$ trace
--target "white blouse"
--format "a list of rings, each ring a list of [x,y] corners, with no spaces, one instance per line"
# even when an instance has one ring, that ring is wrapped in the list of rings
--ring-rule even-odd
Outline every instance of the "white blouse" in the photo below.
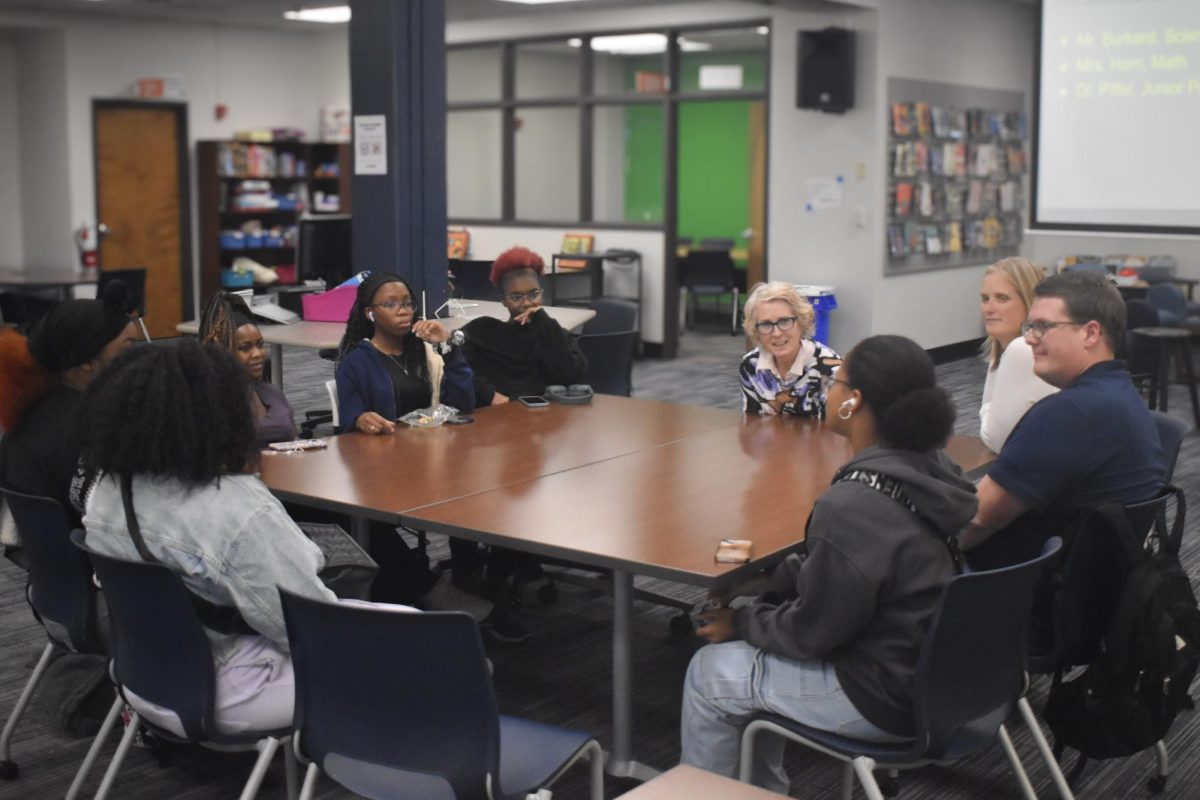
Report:
[[[1035,374],[1033,370],[1033,358],[1031,347],[1019,336],[1010,342],[1003,352],[996,368],[989,368],[985,380],[980,411],[980,436],[985,445],[994,452],[999,453],[1008,437],[1025,413],[1040,399],[1058,391]]]

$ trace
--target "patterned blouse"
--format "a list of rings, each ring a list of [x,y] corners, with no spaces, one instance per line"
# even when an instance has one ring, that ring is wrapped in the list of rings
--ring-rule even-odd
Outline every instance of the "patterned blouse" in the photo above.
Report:
[[[743,396],[743,410],[747,413],[766,415],[784,414],[821,419],[825,418],[826,396],[829,382],[836,374],[842,362],[841,357],[827,346],[814,340],[804,340],[801,351],[785,377],[777,373],[772,355],[756,347],[741,359],[739,374]],[[791,396],[778,413],[770,404],[779,394],[787,392]]]

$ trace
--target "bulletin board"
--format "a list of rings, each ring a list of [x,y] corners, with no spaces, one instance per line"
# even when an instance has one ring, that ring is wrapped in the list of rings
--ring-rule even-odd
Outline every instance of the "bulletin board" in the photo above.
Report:
[[[886,229],[885,233],[886,275],[892,275],[977,265],[1018,253],[1025,225],[1028,165],[1028,129],[1024,93],[895,78],[888,80]]]

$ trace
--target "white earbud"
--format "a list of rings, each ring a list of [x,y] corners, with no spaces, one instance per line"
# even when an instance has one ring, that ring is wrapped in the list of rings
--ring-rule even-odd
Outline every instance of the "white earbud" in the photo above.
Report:
[[[857,398],[849,398],[842,404],[852,409],[857,407],[858,403]]]
[[[856,398],[848,398],[840,404],[837,416],[844,421],[851,418],[854,408],[856,408],[858,403]]]
[[[369,321],[374,322],[375,319],[374,315],[372,311],[368,311],[366,315]]]

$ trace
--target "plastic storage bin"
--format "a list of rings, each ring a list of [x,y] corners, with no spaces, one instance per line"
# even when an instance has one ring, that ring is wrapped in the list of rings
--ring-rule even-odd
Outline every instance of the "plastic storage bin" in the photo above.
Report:
[[[834,294],[834,287],[825,285],[802,285],[798,284],[794,287],[806,297],[813,308],[815,317],[814,340],[829,345],[829,312],[837,308],[836,298]]]

